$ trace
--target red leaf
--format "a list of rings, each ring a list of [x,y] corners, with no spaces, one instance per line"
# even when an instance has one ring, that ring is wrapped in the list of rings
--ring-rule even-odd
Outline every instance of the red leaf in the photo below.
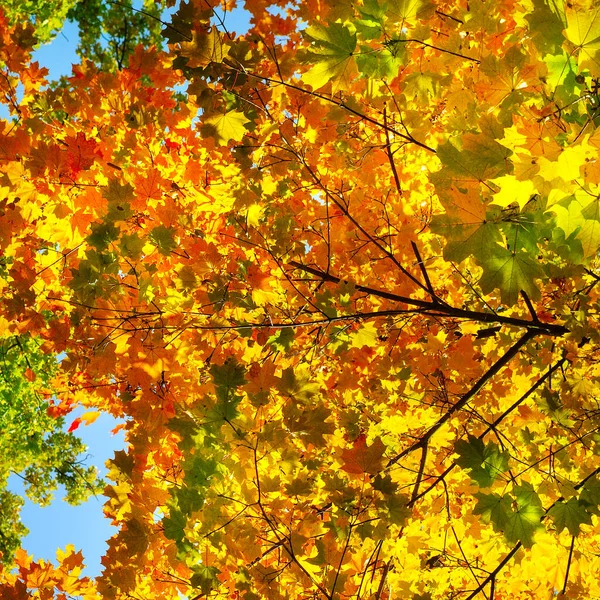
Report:
[[[68,433],[70,433],[77,429],[81,424],[82,423],[82,419],[78,417],[79,418],[75,418],[73,422],[71,424],[68,430]]]

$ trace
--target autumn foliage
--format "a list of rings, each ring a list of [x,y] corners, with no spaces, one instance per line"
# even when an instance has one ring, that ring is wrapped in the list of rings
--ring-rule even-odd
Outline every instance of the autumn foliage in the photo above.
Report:
[[[0,20],[0,90],[13,117],[0,121],[0,335],[36,339],[47,356],[65,353],[45,399],[59,415],[79,405],[125,418],[128,446],[111,460],[105,515],[120,528],[103,559],[104,571],[95,581],[80,577],[81,556],[71,547],[60,552],[58,565],[32,561],[21,549],[0,576],[1,598],[200,599],[507,599],[600,597],[600,335],[597,328],[600,273],[600,10],[594,2],[462,0],[246,1],[252,20],[248,33],[232,32],[223,16],[235,3],[191,0],[177,6],[163,25],[164,48],[139,44],[121,69],[82,59],[68,79],[48,86],[46,71],[29,60],[35,39],[31,25]]]

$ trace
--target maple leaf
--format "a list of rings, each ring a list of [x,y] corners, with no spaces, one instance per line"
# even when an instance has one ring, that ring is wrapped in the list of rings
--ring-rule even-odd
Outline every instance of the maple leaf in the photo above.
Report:
[[[90,169],[94,162],[98,157],[98,146],[97,142],[91,139],[87,139],[82,132],[78,132],[74,139],[67,138],[65,141],[68,147],[66,153],[66,161],[71,171],[71,175],[74,179],[81,171]]]
[[[222,35],[216,27],[211,27],[208,31],[203,29],[194,28],[192,32],[192,40],[181,42],[181,46],[180,55],[188,59],[187,68],[205,67],[212,62],[221,63],[227,54],[227,46],[223,43]]]
[[[513,487],[513,493],[516,500],[516,509],[512,511],[505,526],[504,533],[508,541],[513,543],[520,540],[524,547],[528,548],[533,545],[533,534],[542,527],[540,521],[545,512],[543,508],[540,500],[532,485],[528,483]]]
[[[482,487],[489,487],[496,479],[499,476],[508,469],[508,453],[500,451],[497,445],[493,443],[484,444],[481,440],[469,434],[468,441],[460,440],[455,444],[455,451],[460,455],[456,462],[460,466],[464,468],[470,469],[470,476]]]
[[[218,114],[205,118],[202,123],[202,131],[205,136],[214,137],[215,141],[220,144],[225,144],[231,140],[239,142],[247,132],[246,125],[251,122],[244,113],[234,110],[222,114]]]
[[[538,262],[530,257],[530,253],[514,251],[496,246],[488,253],[480,255],[484,273],[479,282],[483,291],[488,293],[496,288],[500,288],[502,302],[510,306],[516,303],[521,291],[525,291],[531,298],[536,299],[540,297],[539,289],[535,284],[535,280],[544,274]]]
[[[348,87],[356,69],[354,57],[353,57],[357,42],[356,34],[352,33],[346,26],[340,23],[329,23],[328,25],[314,24],[306,29],[303,34],[311,43],[310,50],[307,55],[307,61],[315,63],[313,67],[302,75],[303,82],[310,86],[315,90],[319,89],[331,81],[335,89],[344,89]]]
[[[323,446],[327,442],[323,435],[330,435],[334,433],[334,425],[328,421],[331,415],[331,410],[321,403],[315,406],[290,404],[284,408],[284,421],[286,425],[291,432],[300,434],[312,443],[318,446]]]
[[[574,44],[579,51],[579,68],[582,70],[588,68],[594,77],[600,75],[600,63],[598,55],[600,48],[600,12],[597,8],[592,10],[586,10],[568,9],[566,13],[568,26],[565,31],[565,37]]]
[[[525,483],[513,488],[513,496],[507,494],[502,496],[495,494],[476,493],[478,501],[473,514],[481,514],[487,522],[491,522],[495,529],[504,533],[507,540],[512,543],[521,542],[524,547],[529,548],[534,544],[533,536],[542,526],[540,521],[545,512],[538,497],[531,484]]]
[[[566,528],[572,536],[577,536],[580,532],[580,526],[583,524],[591,525],[592,521],[590,513],[586,509],[585,504],[582,504],[577,498],[572,498],[567,501],[561,501],[556,504],[548,511],[548,515],[552,518],[556,527],[559,532]]]
[[[341,457],[343,461],[342,469],[348,473],[359,474],[376,474],[381,470],[385,446],[379,438],[375,439],[372,444],[367,445],[365,435],[360,435],[354,442],[352,448],[346,448],[342,453]]]
[[[533,0],[533,11],[525,16],[525,18],[529,24],[529,29],[532,35],[532,39],[542,54],[554,54],[559,51],[564,39],[562,33],[565,27],[564,14],[556,4],[551,4],[543,0]]]
[[[93,475],[78,465],[77,445],[61,419],[79,403],[82,423],[104,412],[124,416],[128,447],[111,461],[105,513],[119,528],[102,560],[104,573],[88,583],[79,575],[81,555],[66,554],[58,567],[26,558],[20,545],[19,498],[0,487],[6,568],[0,572],[0,595],[172,599],[183,593],[254,598],[378,597],[389,588],[404,597],[549,596],[564,588],[566,594],[600,597],[594,563],[599,537],[589,524],[600,511],[597,471],[600,419],[593,405],[600,381],[597,355],[600,105],[596,6],[577,0],[566,6],[542,0],[523,2],[389,0],[281,2],[262,0],[244,3],[251,16],[247,32],[237,36],[229,26],[233,3],[185,1],[166,17],[150,1],[139,14],[124,0],[91,19],[89,3],[77,3],[72,18],[92,24],[81,29],[85,59],[59,85],[44,86],[44,71],[30,61],[34,27],[44,33],[43,1],[24,16],[17,0],[7,0],[9,19],[0,16],[0,91],[12,115],[0,127],[0,330],[11,350],[0,362],[1,483],[19,463],[35,497],[44,502],[64,478],[72,500],[96,485]],[[167,49],[157,43],[161,21],[166,24]],[[471,512],[465,491],[479,485]],[[565,535],[578,536],[572,553],[564,546]],[[112,42],[98,45],[101,32]]]

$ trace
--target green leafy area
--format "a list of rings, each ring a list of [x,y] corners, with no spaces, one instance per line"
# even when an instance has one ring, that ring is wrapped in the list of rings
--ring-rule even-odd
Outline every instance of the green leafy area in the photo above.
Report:
[[[587,509],[586,504],[576,498],[572,498],[567,501],[559,501],[548,511],[548,515],[552,518],[556,528],[559,532],[566,528],[572,536],[577,536],[580,532],[580,526],[584,524],[591,525],[592,521],[591,515]]]
[[[561,48],[564,41],[563,32],[566,25],[566,18],[563,12],[559,8],[559,4],[550,0],[533,0],[533,11],[527,14],[525,18],[529,25],[532,40],[542,55],[553,54],[557,53]]]
[[[357,43],[357,36],[344,23],[331,23],[327,25],[315,24],[307,28],[303,33],[304,37],[312,44],[306,54],[306,61],[314,65],[302,75],[302,81],[317,91],[331,80],[337,89],[347,87],[350,78],[354,71],[355,64],[354,55]]]
[[[172,227],[167,227],[163,225],[159,225],[152,229],[149,234],[149,238],[157,247],[160,253],[167,256],[178,247],[175,238],[175,229]]]
[[[460,440],[455,444],[455,451],[460,455],[456,462],[461,468],[469,469],[471,478],[482,487],[490,487],[498,477],[508,469],[509,454],[506,452],[501,452],[498,446],[492,442],[486,444],[481,440],[469,434],[468,441]]]
[[[531,484],[525,483],[519,486],[514,486],[512,493],[503,495],[478,493],[475,495],[478,501],[474,509],[474,514],[481,515],[484,521],[491,523],[496,531],[503,532],[505,539],[512,544],[520,541],[524,547],[529,548],[533,545],[535,532],[541,528],[541,519],[545,513],[540,499]]]
[[[45,354],[36,340],[26,336],[14,336],[3,339],[0,344],[0,530],[0,550],[3,562],[9,564],[26,530],[18,518],[22,501],[7,489],[9,475],[16,472],[23,480],[26,494],[29,499],[42,506],[48,505],[59,485],[63,485],[66,491],[65,500],[72,504],[79,504],[94,494],[101,494],[105,484],[98,479],[95,467],[86,467],[80,457],[87,449],[80,439],[71,433],[63,431],[64,419],[53,417],[48,395],[53,377],[59,367],[54,356]]]

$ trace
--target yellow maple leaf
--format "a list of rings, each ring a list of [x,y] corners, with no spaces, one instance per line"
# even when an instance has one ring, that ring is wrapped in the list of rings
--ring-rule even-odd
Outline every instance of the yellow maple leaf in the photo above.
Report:
[[[378,343],[378,331],[373,321],[366,323],[352,336],[351,347],[354,348],[361,348],[365,346],[372,347]]]
[[[202,129],[204,134],[208,137],[214,137],[218,144],[225,144],[230,140],[241,141],[246,132],[246,124],[250,122],[243,112],[233,110],[223,114],[215,115],[204,120]]]

